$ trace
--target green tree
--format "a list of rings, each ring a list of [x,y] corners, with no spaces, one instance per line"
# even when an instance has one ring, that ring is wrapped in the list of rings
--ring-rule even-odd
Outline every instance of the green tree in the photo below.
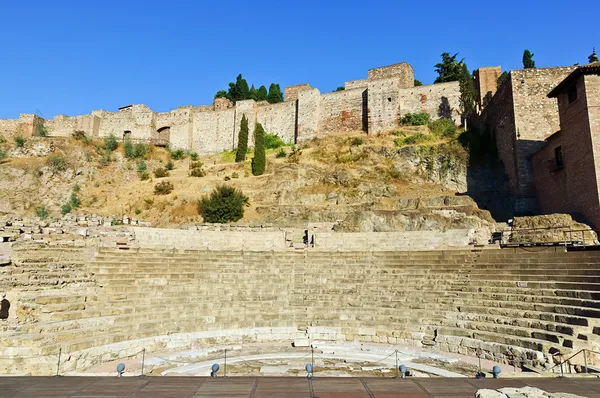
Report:
[[[215,95],[214,99],[219,98],[226,98],[230,99],[229,96],[228,92],[224,90],[219,90]]]
[[[338,87],[333,91],[335,92],[344,91],[345,89],[345,87],[344,86],[340,86]]]
[[[268,94],[268,92],[265,86],[263,85],[261,85],[258,90],[257,94],[257,98],[259,101],[263,101],[267,100]]]
[[[235,161],[238,162],[242,162],[245,160],[248,146],[248,140],[249,132],[248,121],[244,113],[240,125],[240,129],[238,137],[238,144]]]
[[[250,93],[249,86],[246,80],[242,78],[242,74],[239,74],[236,80],[236,86],[239,87],[239,98],[235,100],[245,100],[250,98]]]
[[[469,71],[466,64],[461,61],[461,72],[459,78],[459,84],[461,96],[460,97],[460,105],[463,116],[470,118],[476,115],[476,93],[474,87],[474,80],[472,75]]]
[[[256,122],[254,130],[254,139],[255,143],[254,150],[254,156],[252,160],[252,171],[253,175],[258,176],[263,174],[265,170],[266,166],[266,157],[264,144],[264,140],[265,132],[262,125]]]
[[[254,99],[252,100],[258,101],[258,99],[257,95],[258,95],[257,91],[254,86],[254,84],[253,83],[249,91],[249,99]]]
[[[594,47],[593,49],[593,53],[589,56],[588,57],[589,63],[599,62],[599,59],[596,53],[596,49]]]
[[[215,188],[208,197],[201,198],[198,202],[198,210],[205,222],[214,223],[221,223],[234,222],[243,218],[244,212],[244,206],[248,205],[248,197],[244,195],[241,191],[233,187],[226,185],[222,185]]]
[[[415,87],[422,86],[423,84],[420,80],[416,79],[414,79],[414,85]]]
[[[283,95],[280,88],[279,84],[272,83],[269,88],[268,96],[267,97],[267,101],[272,104],[276,103],[283,102]]]
[[[451,55],[447,52],[441,54],[442,60],[443,61],[435,65],[435,72],[438,73],[438,77],[435,79],[434,83],[441,83],[455,81],[459,80],[462,72],[462,68],[463,60],[458,61],[456,60],[458,53]]]
[[[532,53],[527,49],[525,49],[523,54],[523,58],[522,59],[524,68],[527,69],[532,68],[536,68],[535,63],[533,59],[534,54]]]
[[[509,77],[509,72],[507,71],[505,71],[498,77],[497,82],[497,90]]]

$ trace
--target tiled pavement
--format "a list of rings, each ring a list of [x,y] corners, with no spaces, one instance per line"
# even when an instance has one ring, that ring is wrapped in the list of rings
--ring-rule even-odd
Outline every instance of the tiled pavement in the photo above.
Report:
[[[514,379],[489,379],[411,378],[407,379],[322,377],[309,381],[305,378],[273,377],[242,377],[220,378],[191,377],[0,377],[0,398],[36,398],[57,397],[90,398],[94,397],[135,398],[223,397],[258,398],[270,397],[291,398],[309,397],[314,398],[380,398],[401,397],[410,398],[433,397],[474,397],[477,390],[481,388],[492,388],[534,386],[550,392],[565,392],[593,398],[600,398],[600,379],[585,378],[571,379],[524,378]]]

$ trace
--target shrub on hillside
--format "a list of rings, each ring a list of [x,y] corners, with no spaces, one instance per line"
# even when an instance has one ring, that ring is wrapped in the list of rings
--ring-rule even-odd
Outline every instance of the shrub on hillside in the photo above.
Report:
[[[181,160],[185,158],[186,154],[184,150],[182,149],[178,149],[174,150],[171,150],[170,153],[172,159],[175,160]]]
[[[287,156],[286,152],[283,148],[279,148],[281,149],[277,152],[276,157],[277,158],[285,158]]]
[[[166,164],[165,168],[170,171],[174,169],[175,168],[174,164],[172,160],[169,160]]]
[[[73,130],[72,137],[76,140],[81,141],[85,143],[86,143],[89,141],[87,136],[84,131],[80,130],[75,130],[74,132]]]
[[[190,159],[193,161],[197,161],[199,159],[199,155],[195,152],[191,152],[190,155]]]
[[[269,133],[264,135],[264,147],[267,149],[274,149],[279,148],[286,145],[286,144],[277,134],[273,133]]]
[[[163,181],[155,185],[154,189],[154,193],[157,195],[164,195],[168,194],[172,192],[174,188],[172,183],[168,181]]]
[[[162,178],[167,177],[169,176],[169,172],[164,168],[159,168],[154,171],[155,178]]]
[[[14,139],[15,145],[20,148],[24,147],[26,140],[24,137],[19,136],[15,136]]]
[[[61,214],[66,215],[64,214],[70,213],[73,209],[78,208],[81,204],[81,200],[78,198],[77,193],[74,188],[74,192],[72,192],[70,198],[68,202],[62,205],[61,210]]]
[[[457,128],[453,121],[445,118],[440,118],[440,119],[429,122],[428,126],[430,130],[434,135],[438,137],[451,138],[455,137],[457,133]]]
[[[47,209],[43,206],[40,206],[35,208],[35,212],[38,218],[39,217],[41,219],[46,219],[49,215],[49,213]]]
[[[150,179],[150,174],[146,171],[142,171],[144,172],[140,172],[139,175],[141,181],[145,181]]]
[[[47,160],[47,164],[52,170],[56,172],[59,171],[65,171],[67,168],[67,163],[63,155],[58,154],[54,154],[50,156],[49,156]]]
[[[137,172],[140,173],[147,171],[147,166],[146,162],[142,159],[140,159],[137,163]]]
[[[189,169],[191,169],[202,168],[203,164],[201,161],[196,161],[198,162],[191,162],[189,165]]]
[[[361,137],[353,137],[350,141],[350,145],[353,146],[359,146],[363,144],[364,142],[363,138]]]
[[[0,148],[0,160],[3,160],[6,156],[6,154],[4,150],[2,149],[4,148]]]
[[[116,138],[113,134],[112,134],[105,138],[104,142],[104,146],[105,150],[111,152],[117,149],[118,145],[118,142]]]
[[[244,216],[244,206],[248,205],[248,197],[244,195],[241,191],[233,187],[225,185],[222,185],[215,188],[208,197],[201,198],[198,203],[198,209],[205,222],[216,223],[223,223],[239,221]]]
[[[427,125],[430,120],[430,114],[423,112],[419,113],[408,113],[402,117],[400,121],[402,125],[412,126]]]
[[[203,169],[201,168],[194,168],[190,170],[189,175],[189,176],[194,177],[203,177],[206,175]]]
[[[48,131],[46,127],[42,121],[35,126],[34,135],[37,137],[47,137],[48,133]]]

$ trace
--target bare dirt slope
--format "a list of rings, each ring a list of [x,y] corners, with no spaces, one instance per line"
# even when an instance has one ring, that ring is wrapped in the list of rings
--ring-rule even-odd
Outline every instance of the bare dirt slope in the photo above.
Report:
[[[199,157],[206,175],[202,178],[189,176],[191,159],[173,160],[174,168],[168,177],[157,178],[152,174],[158,167],[165,167],[171,156],[165,148],[153,148],[144,158],[151,179],[142,181],[137,170],[139,160],[127,159],[123,153],[123,143],[113,152],[107,165],[103,165],[102,143],[71,138],[30,138],[21,149],[9,141],[3,144],[7,157],[0,164],[0,214],[35,216],[36,209],[45,208],[51,215],[60,215],[61,206],[68,201],[75,187],[82,205],[73,212],[120,216],[126,214],[164,227],[203,222],[197,208],[198,199],[220,184],[229,184],[239,188],[249,197],[249,205],[240,224],[271,224],[285,226],[305,226],[309,223],[333,223],[336,230],[353,231],[424,230],[444,230],[450,228],[477,227],[492,220],[488,212],[480,210],[468,196],[456,194],[464,189],[464,166],[445,151],[430,153],[415,145],[396,146],[397,135],[385,134],[375,137],[356,132],[315,139],[296,148],[284,147],[286,157],[276,157],[280,149],[267,150],[267,170],[263,176],[252,176],[250,168],[251,153],[245,163],[234,163],[232,152]],[[175,188],[169,195],[156,195],[153,190],[159,181],[170,181]],[[428,142],[428,148],[444,147],[444,141]],[[57,158],[65,160],[63,165]]]

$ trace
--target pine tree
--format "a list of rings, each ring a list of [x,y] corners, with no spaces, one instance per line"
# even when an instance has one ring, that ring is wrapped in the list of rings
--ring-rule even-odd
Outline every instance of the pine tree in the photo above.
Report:
[[[238,144],[235,161],[237,162],[241,162],[245,161],[248,145],[248,138],[249,134],[248,121],[244,113],[240,125],[240,129],[238,137]]]
[[[523,54],[523,58],[522,59],[524,68],[527,69],[532,68],[536,68],[535,63],[533,59],[534,54],[532,53],[527,49],[526,49]]]
[[[451,56],[449,53],[445,52],[441,54],[442,62],[435,65],[435,70],[438,74],[438,76],[433,83],[441,83],[454,81],[458,81],[461,75],[462,61],[456,61],[457,53]]]
[[[268,96],[267,97],[267,101],[272,104],[276,103],[283,102],[283,95],[280,88],[279,84],[272,83],[269,88]]]
[[[263,85],[261,85],[258,90],[257,95],[259,101],[263,101],[267,100],[268,94],[266,87]]]
[[[252,160],[252,171],[253,175],[258,176],[263,174],[265,170],[266,166],[266,157],[264,143],[264,139],[265,133],[263,128],[260,123],[256,123],[254,130],[254,156]]]
[[[594,47],[593,49],[593,53],[589,56],[588,57],[589,63],[599,62],[599,59],[596,53],[596,49]]]

